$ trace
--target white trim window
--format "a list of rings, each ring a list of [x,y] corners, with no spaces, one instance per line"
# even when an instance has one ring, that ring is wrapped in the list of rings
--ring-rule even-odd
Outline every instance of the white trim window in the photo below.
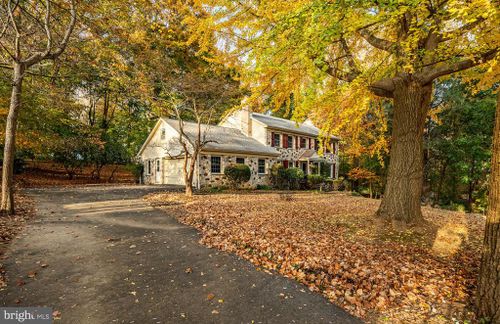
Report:
[[[166,137],[166,130],[167,129],[163,128],[161,130],[161,136],[160,134],[161,140],[164,140]]]
[[[266,172],[266,164],[265,159],[258,159],[258,173],[261,174],[265,174]]]
[[[281,135],[278,133],[272,133],[272,146],[275,147],[281,147]]]
[[[146,175],[151,175],[152,165],[152,160],[146,160]]]
[[[219,174],[222,173],[222,161],[221,156],[211,156],[211,173],[215,174]]]

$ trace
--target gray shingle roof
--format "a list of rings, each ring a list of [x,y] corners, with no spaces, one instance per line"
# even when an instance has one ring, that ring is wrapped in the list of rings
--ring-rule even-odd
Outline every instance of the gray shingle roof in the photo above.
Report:
[[[213,141],[206,144],[203,150],[208,151],[242,153],[271,156],[278,156],[279,152],[275,148],[266,146],[251,137],[246,136],[237,129],[228,127],[202,124],[202,134],[205,133],[207,141]],[[197,124],[190,122],[184,122],[184,131],[191,142],[194,142],[197,135]],[[179,132],[179,125],[178,120],[163,118],[161,119]]]
[[[299,133],[306,135],[314,136],[318,136],[320,132],[319,128],[309,124],[305,123],[298,123],[294,121],[286,119],[271,116],[257,113],[252,113],[252,118],[262,123],[271,128],[279,130],[288,131]],[[332,135],[332,138],[338,139],[338,138]]]

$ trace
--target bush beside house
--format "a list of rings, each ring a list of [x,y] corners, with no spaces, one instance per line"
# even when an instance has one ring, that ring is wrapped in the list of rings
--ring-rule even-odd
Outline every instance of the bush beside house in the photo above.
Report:
[[[227,178],[232,188],[238,188],[243,184],[249,181],[251,177],[251,171],[249,166],[244,164],[231,164],[224,169],[224,174]]]

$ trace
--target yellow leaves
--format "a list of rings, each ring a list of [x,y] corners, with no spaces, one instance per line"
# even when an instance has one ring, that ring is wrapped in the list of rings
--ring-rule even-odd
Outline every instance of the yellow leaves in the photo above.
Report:
[[[147,41],[146,38],[146,31],[144,30],[134,30],[129,36],[129,41],[133,42],[134,43],[143,43]]]

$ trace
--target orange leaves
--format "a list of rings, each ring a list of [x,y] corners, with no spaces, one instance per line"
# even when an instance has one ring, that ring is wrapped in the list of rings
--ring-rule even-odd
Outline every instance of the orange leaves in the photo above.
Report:
[[[378,178],[378,177],[375,173],[363,168],[354,168],[349,171],[348,175],[350,179],[357,180],[373,180]]]
[[[202,234],[201,242],[209,246],[234,253],[265,269],[274,270],[307,286],[311,291],[320,292],[331,301],[341,306],[353,314],[372,321],[382,318],[398,321],[424,322],[430,310],[445,317],[465,318],[464,305],[468,304],[475,284],[480,245],[480,241],[471,239],[481,236],[482,219],[473,215],[467,216],[471,240],[464,241],[462,248],[456,254],[446,258],[433,254],[432,248],[436,227],[444,226],[450,221],[459,219],[456,213],[434,209],[424,208],[424,214],[431,225],[427,228],[410,229],[403,233],[388,233],[386,224],[381,223],[373,216],[379,201],[340,194],[327,194],[295,193],[291,202],[281,199],[279,194],[269,193],[238,195],[227,194],[196,196],[185,205],[163,205],[182,222],[196,227]],[[177,194],[162,194],[148,198],[155,202],[177,200]]]

